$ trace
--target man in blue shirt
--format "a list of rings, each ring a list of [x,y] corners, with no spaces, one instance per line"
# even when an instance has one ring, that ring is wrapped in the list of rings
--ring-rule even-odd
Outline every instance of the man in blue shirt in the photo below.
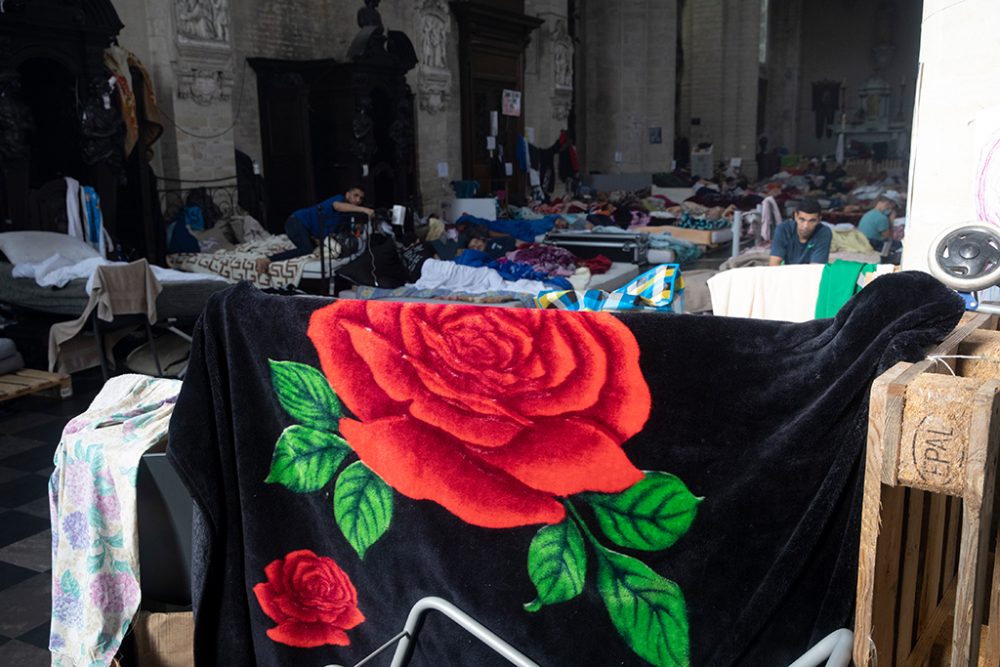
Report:
[[[812,198],[804,198],[800,202],[792,220],[784,221],[776,227],[771,248],[770,265],[792,264],[827,263],[833,234],[829,228],[821,224],[821,208],[817,200]]]
[[[343,195],[337,195],[315,205],[295,211],[290,215],[285,224],[285,232],[296,248],[276,254],[264,259],[258,260],[256,269],[261,273],[266,272],[269,262],[285,260],[306,255],[312,252],[316,246],[316,240],[322,240],[329,235],[351,230],[351,213],[359,213],[371,217],[374,213],[373,209],[361,206],[365,194],[361,187],[354,186]]]
[[[874,249],[881,251],[885,241],[892,241],[892,223],[895,217],[896,205],[892,199],[881,195],[876,201],[874,207],[863,215],[858,224],[858,228],[868,239]],[[897,249],[897,245],[894,241],[892,249]]]

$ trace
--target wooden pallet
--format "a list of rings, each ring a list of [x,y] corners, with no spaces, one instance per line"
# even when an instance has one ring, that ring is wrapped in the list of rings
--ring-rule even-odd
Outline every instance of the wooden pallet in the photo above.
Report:
[[[860,667],[876,664],[914,666],[948,664],[955,666],[1000,665],[1000,549],[989,555],[998,533],[995,509],[997,460],[1000,452],[1000,338],[995,317],[968,313],[952,334],[921,363],[899,363],[872,383],[865,471],[853,663]],[[982,357],[975,360],[931,359],[959,355]],[[987,579],[989,560],[994,561],[992,586]]]
[[[72,383],[69,375],[61,373],[52,373],[29,369],[23,369],[15,373],[0,376],[0,402],[27,395],[49,390],[57,390],[60,398],[67,398],[72,396]]]
[[[670,235],[678,239],[684,240],[697,245],[708,248],[717,248],[720,244],[712,242],[712,235],[716,232],[708,230],[703,230],[691,229],[675,226],[670,226],[669,231]]]

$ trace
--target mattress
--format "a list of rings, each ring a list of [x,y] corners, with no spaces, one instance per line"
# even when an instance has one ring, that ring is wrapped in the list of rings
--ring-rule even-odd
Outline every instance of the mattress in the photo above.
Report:
[[[647,257],[648,263],[652,265],[675,263],[676,259],[676,254],[674,250],[670,249],[649,249]]]
[[[19,308],[58,316],[77,317],[82,313],[89,300],[85,287],[86,279],[75,279],[62,288],[41,287],[32,279],[11,277],[13,266],[3,261],[0,265],[0,302]],[[230,287],[229,283],[216,280],[192,281],[162,283],[163,290],[158,297],[156,303],[158,317],[162,320],[172,318],[184,320],[193,320],[201,313],[208,298],[214,293]]]
[[[304,265],[302,279],[315,280],[321,279],[324,277],[321,260],[317,258],[311,260]],[[328,266],[325,277],[329,277],[340,267],[350,262],[353,257],[340,259],[327,260]]]
[[[626,284],[630,281],[638,276],[646,268],[632,263],[615,262],[611,265],[611,269],[605,273],[592,276],[591,280],[587,287],[588,290],[601,290],[610,292]]]

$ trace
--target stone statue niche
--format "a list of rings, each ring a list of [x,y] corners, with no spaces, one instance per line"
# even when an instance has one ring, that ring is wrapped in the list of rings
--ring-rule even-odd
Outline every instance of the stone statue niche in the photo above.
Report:
[[[892,26],[895,9],[893,2],[883,2],[877,7],[873,27],[873,46],[871,51],[874,68],[872,76],[863,84],[859,92],[860,101],[859,118],[867,129],[878,131],[888,131],[890,123],[891,95],[891,86],[882,76],[892,62],[896,49],[893,40]]]
[[[423,17],[421,28],[422,32],[421,38],[422,55],[421,62],[425,66],[437,69],[446,69],[447,65],[446,58],[446,34],[447,26],[441,16],[434,14],[428,14]]]

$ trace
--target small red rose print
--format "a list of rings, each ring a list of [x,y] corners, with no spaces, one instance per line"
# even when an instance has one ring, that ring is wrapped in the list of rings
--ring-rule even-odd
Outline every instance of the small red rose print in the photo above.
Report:
[[[346,632],[366,620],[357,606],[357,592],[346,573],[331,558],[318,556],[310,550],[298,550],[270,563],[265,569],[267,581],[254,586],[253,590],[264,613],[279,624],[267,630],[268,637],[276,642],[302,648],[311,648],[329,644],[345,646],[351,644]]]

